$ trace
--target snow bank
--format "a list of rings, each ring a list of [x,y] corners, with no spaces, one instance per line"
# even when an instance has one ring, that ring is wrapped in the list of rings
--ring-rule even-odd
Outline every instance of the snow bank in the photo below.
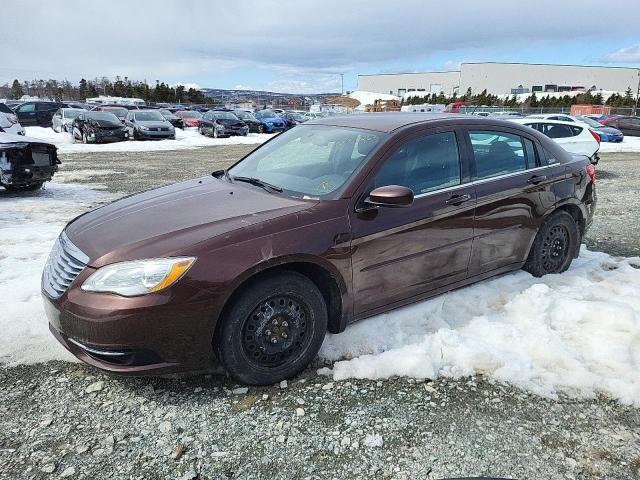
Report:
[[[361,105],[357,107],[357,110],[364,110],[365,105],[373,105],[374,101],[378,99],[383,100],[399,100],[400,98],[396,96],[388,94],[382,94],[373,92],[363,91],[354,91],[347,95],[348,97],[359,101]]]
[[[40,293],[40,275],[46,259],[55,240],[67,221],[87,210],[90,206],[99,202],[109,200],[111,196],[79,185],[47,183],[46,190],[16,194],[10,194],[0,189],[0,284],[0,364],[31,363],[55,359],[70,360],[74,358],[52,338],[48,330],[48,322],[44,313]]]
[[[483,374],[493,379],[507,382],[540,395],[553,397],[560,391],[578,397],[592,397],[599,391],[628,404],[640,405],[640,269],[640,258],[617,259],[603,253],[587,251],[585,247],[569,271],[561,275],[549,275],[539,279],[521,271],[490,280],[411,306],[357,323],[340,335],[327,335],[320,357],[336,362],[331,370],[320,370],[338,380],[351,377],[377,379],[399,376],[419,378],[454,377]]]
[[[640,137],[633,137],[625,136],[622,142],[618,143],[608,142],[603,142],[600,147],[600,151],[605,153],[610,152],[618,152],[623,153],[625,152],[640,153]]]
[[[26,127],[26,136],[42,139],[54,144],[58,147],[60,153],[95,152],[129,152],[160,151],[184,149],[212,146],[246,144],[260,144],[271,138],[272,134],[250,134],[245,137],[237,136],[216,139],[203,136],[194,128],[188,128],[184,130],[176,129],[176,140],[142,141],[129,141],[101,144],[90,144],[74,143],[72,136],[66,132],[56,133],[51,128],[35,127]]]

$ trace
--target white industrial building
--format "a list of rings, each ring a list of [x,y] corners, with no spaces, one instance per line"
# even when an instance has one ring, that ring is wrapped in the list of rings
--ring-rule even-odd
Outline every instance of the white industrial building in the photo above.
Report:
[[[640,79],[640,68],[566,65],[485,62],[486,63],[462,63],[459,71],[412,73],[358,75],[358,90],[401,96],[409,92],[440,93],[451,96],[455,93],[462,95],[470,88],[474,95],[486,89],[488,93],[499,95],[517,93],[544,92],[583,91],[591,89],[624,92],[630,87],[635,95]]]

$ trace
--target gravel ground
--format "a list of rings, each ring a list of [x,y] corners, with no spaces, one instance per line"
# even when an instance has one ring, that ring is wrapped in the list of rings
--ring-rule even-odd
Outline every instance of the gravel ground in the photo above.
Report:
[[[0,369],[0,478],[172,479],[273,478],[437,478],[473,475],[499,476],[522,479],[567,479],[582,478],[627,479],[640,478],[640,410],[603,398],[579,401],[571,398],[545,399],[480,377],[419,382],[406,379],[332,382],[312,368],[286,385],[244,389],[219,374],[177,378],[123,378],[106,375],[78,363],[51,363]],[[113,192],[130,193],[220,169],[250,150],[246,145],[176,152],[64,155],[59,180],[90,183]],[[618,255],[640,255],[637,154],[604,154],[598,169],[599,201],[595,223],[586,240],[590,247]]]

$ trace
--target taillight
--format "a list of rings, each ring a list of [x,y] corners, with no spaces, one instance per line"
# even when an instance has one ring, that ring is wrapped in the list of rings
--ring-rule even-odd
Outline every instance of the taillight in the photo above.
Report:
[[[594,183],[596,182],[596,173],[594,165],[590,164],[589,164],[585,166],[585,169],[587,174],[590,178],[593,184]]]
[[[598,133],[596,133],[593,129],[589,129],[589,131],[593,137],[598,143],[599,144],[601,143],[601,139]]]
[[[18,119],[16,115],[8,114],[6,116],[9,121],[13,124],[14,124],[18,123]]]

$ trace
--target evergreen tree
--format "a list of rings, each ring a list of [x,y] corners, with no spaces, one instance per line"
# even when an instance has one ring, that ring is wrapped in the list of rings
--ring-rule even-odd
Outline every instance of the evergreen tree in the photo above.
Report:
[[[12,84],[11,91],[11,95],[13,99],[20,99],[24,94],[24,92],[20,83],[17,79],[15,79]]]

